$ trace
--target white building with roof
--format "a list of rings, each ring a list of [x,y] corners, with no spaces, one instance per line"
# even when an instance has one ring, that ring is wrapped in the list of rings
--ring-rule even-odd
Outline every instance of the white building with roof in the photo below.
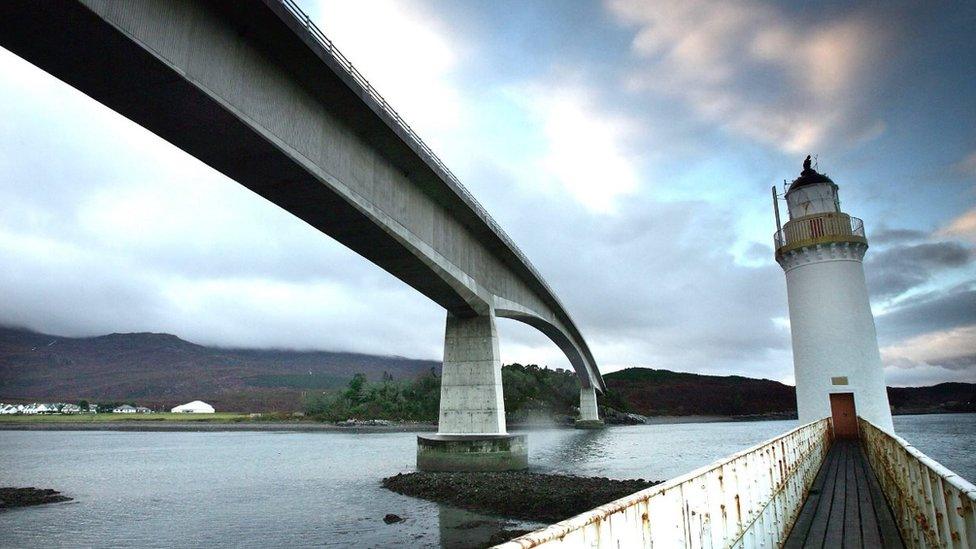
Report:
[[[136,408],[132,406],[128,405],[123,405],[113,409],[112,413],[136,413]]]
[[[182,405],[177,406],[171,409],[171,413],[215,413],[214,407],[200,400],[196,400]]]

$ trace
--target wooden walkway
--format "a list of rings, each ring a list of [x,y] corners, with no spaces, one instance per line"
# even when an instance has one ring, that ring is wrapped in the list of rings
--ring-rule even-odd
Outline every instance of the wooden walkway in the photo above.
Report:
[[[872,470],[867,462],[857,441],[838,439],[833,444],[811,488],[810,493],[784,546],[788,549],[809,548],[903,548],[893,516]]]

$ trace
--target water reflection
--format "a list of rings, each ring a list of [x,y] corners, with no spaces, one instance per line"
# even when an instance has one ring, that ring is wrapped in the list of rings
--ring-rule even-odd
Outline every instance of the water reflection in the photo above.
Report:
[[[438,505],[438,523],[441,547],[460,549],[478,548],[488,546],[490,540],[495,544],[498,540],[492,540],[493,536],[503,531],[522,530],[534,530],[542,526],[541,522],[537,523],[492,517],[478,514],[444,505]]]
[[[579,464],[589,462],[601,462],[610,456],[608,445],[612,443],[612,438],[609,434],[607,428],[598,430],[577,430],[565,438],[553,449],[551,454],[546,461],[558,464]],[[562,471],[571,474],[572,469]]]

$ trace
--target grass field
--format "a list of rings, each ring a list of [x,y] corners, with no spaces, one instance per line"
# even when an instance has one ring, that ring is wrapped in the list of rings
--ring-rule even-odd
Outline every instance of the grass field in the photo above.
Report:
[[[46,415],[6,415],[0,416],[0,423],[40,423],[51,422],[55,423],[76,422],[84,423],[107,422],[144,421],[205,422],[238,422],[252,420],[247,413],[223,412],[210,414],[176,413],[130,414],[101,413],[97,414],[78,414],[62,415],[58,414]],[[267,420],[272,418],[263,417],[257,419]]]

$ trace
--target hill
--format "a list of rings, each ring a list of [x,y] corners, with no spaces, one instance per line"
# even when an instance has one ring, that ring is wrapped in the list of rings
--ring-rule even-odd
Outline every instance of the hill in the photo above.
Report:
[[[307,396],[320,396],[323,391],[343,389],[360,372],[381,395],[402,397],[387,382],[418,380],[416,388],[404,383],[405,396],[414,390],[417,409],[436,409],[439,380],[423,374],[439,373],[439,361],[338,352],[230,349],[198,345],[168,334],[134,333],[78,338],[53,336],[20,329],[0,328],[0,401],[128,401],[159,408],[201,398],[223,411],[295,411],[308,406]],[[630,368],[604,375],[609,391],[600,402],[615,409],[647,415],[768,416],[795,414],[794,387],[774,381],[736,376],[716,376],[643,368]],[[573,372],[512,364],[503,370],[506,409],[512,419],[521,420],[549,413],[568,415],[578,403],[578,386]],[[976,384],[946,383],[928,387],[887,389],[896,413],[921,413],[939,411],[976,411]],[[354,410],[365,403],[349,402],[347,407]]]
[[[739,376],[715,376],[642,368],[630,368],[603,375],[609,390],[607,404],[612,406],[616,403],[625,410],[649,416],[666,415],[709,415],[736,416],[794,414],[796,410],[794,387],[767,379],[756,379]],[[976,411],[976,383],[944,383],[927,387],[888,387],[889,400],[896,413],[927,413],[943,411]]]
[[[339,352],[229,349],[198,345],[168,334],[144,333],[112,334],[98,337],[70,338],[42,334],[20,329],[0,328],[0,400],[25,399],[70,401],[79,399],[123,401],[134,400],[148,406],[168,406],[194,399],[206,400],[222,410],[300,410],[302,392],[341,388],[357,373],[364,373],[368,379],[379,380],[385,373],[394,379],[410,379],[441,366],[439,362],[404,358]]]
[[[648,416],[669,415],[708,415],[731,416],[783,413],[795,413],[795,392],[793,387],[775,381],[734,376],[715,376],[642,368],[630,368],[603,375],[609,390],[618,394],[630,411]]]

